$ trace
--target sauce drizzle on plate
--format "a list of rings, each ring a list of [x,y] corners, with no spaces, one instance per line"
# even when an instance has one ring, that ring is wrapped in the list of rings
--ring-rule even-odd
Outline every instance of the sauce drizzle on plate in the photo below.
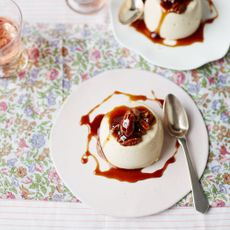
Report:
[[[129,170],[117,168],[111,165],[107,160],[103,152],[99,138],[99,132],[101,123],[103,118],[106,114],[100,114],[96,115],[94,119],[90,122],[90,115],[98,108],[104,103],[109,100],[112,96],[117,95],[123,95],[128,97],[132,101],[137,101],[141,100],[144,101],[149,100],[157,102],[162,107],[165,100],[158,98],[149,98],[144,95],[135,95],[118,91],[116,91],[110,95],[103,100],[89,111],[90,112],[83,116],[81,118],[80,124],[88,126],[89,130],[88,133],[86,149],[85,153],[83,155],[81,160],[83,164],[87,163],[90,156],[94,159],[96,163],[96,167],[94,170],[94,174],[98,176],[102,176],[108,178],[133,183],[143,180],[153,178],[158,178],[162,176],[169,165],[174,163],[176,160],[175,156],[178,151],[180,143],[176,142],[175,149],[170,158],[166,161],[162,167],[157,170],[150,173],[142,172],[142,169]],[[98,159],[96,155],[90,152],[89,145],[93,137],[97,140],[97,155],[107,162],[110,167],[109,169],[104,171],[100,169],[100,165]]]

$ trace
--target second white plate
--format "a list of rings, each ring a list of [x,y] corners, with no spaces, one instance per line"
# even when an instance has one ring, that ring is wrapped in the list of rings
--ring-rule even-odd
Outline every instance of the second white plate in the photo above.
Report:
[[[200,43],[195,43],[189,46],[175,47],[173,48],[155,44],[143,35],[131,27],[120,23],[118,19],[118,12],[123,0],[110,0],[110,10],[114,34],[118,41],[123,45],[137,52],[153,64],[158,66],[176,70],[188,70],[197,68],[209,62],[222,58],[228,52],[230,43],[230,28],[229,24],[230,20],[230,0],[213,0],[218,10],[219,14],[218,18],[211,24],[206,24],[204,32],[204,42]]]

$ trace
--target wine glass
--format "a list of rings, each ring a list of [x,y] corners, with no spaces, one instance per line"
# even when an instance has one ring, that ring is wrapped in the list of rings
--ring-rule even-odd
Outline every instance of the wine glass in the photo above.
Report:
[[[105,0],[66,0],[67,5],[73,10],[79,13],[88,14],[95,12],[99,10],[104,6]]]
[[[8,77],[13,75],[22,70],[26,67],[27,61],[28,60],[27,55],[23,48],[21,40],[22,20],[22,13],[18,5],[12,0],[0,0],[0,77]]]

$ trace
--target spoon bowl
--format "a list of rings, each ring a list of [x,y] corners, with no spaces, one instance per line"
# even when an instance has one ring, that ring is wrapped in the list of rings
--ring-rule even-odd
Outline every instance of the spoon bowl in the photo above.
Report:
[[[164,105],[165,117],[165,121],[167,129],[168,127],[168,132],[170,135],[175,137],[178,138],[185,136],[189,129],[189,123],[187,115],[185,110],[181,104],[180,102],[174,95],[170,94],[169,94],[166,99],[166,101]]]
[[[185,154],[189,171],[192,190],[193,198],[194,205],[196,210],[199,212],[204,213],[208,210],[209,206],[208,200],[207,199],[204,194],[203,190],[196,173],[193,167],[189,152],[187,146],[186,135],[189,129],[189,124],[187,115],[185,110],[179,100],[174,95],[170,94],[166,97],[164,104],[164,121],[168,131],[169,135],[170,135],[176,138],[180,144]]]
[[[123,24],[129,24],[133,22],[141,17],[142,17],[144,10],[144,5],[143,0],[127,0],[121,5],[119,13],[119,21]]]

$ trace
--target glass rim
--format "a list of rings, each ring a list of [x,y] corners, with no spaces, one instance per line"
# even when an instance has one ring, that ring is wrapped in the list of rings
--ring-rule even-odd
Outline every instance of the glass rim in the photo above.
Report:
[[[98,11],[103,8],[105,1],[105,0],[102,3],[98,8],[87,11],[82,11],[79,9],[74,9],[76,8],[72,5],[73,3],[74,2],[77,6],[78,4],[81,5],[81,3],[84,7],[84,3],[78,2],[78,0],[65,0],[66,4],[72,11],[85,15],[89,15],[94,13]],[[88,0],[85,5],[92,3],[92,2],[96,0]],[[80,0],[82,1],[84,0]],[[73,2],[70,2],[71,1]]]
[[[18,30],[18,35],[7,44],[1,48],[0,49],[0,53],[6,48],[9,46],[16,40],[21,36],[22,25],[23,19],[22,12],[18,4],[13,0],[4,0],[2,1],[7,1],[12,3],[15,6],[19,13],[19,17]]]

